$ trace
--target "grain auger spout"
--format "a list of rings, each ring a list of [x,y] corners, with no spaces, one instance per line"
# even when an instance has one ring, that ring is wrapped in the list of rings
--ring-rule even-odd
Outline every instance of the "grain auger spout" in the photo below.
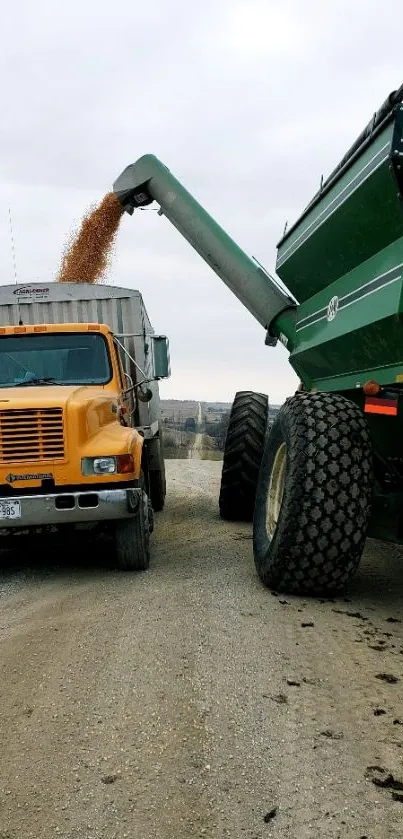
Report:
[[[124,169],[113,185],[114,192],[125,211],[132,215],[135,208],[145,206],[155,201],[160,205],[161,211],[231,290],[235,295],[267,331],[266,343],[274,347],[278,338],[291,350],[295,328],[296,303],[265,270],[242,250],[178,181],[161,161],[153,155],[146,155]]]

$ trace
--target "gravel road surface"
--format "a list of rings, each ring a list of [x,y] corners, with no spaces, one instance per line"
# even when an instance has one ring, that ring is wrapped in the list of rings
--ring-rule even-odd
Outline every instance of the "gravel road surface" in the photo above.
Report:
[[[221,463],[192,460],[167,462],[169,500],[163,513],[157,516],[151,571],[136,576],[109,570],[107,552],[95,543],[70,553],[4,555],[0,572],[0,839],[193,839],[198,837],[244,839],[398,839],[403,833],[403,551],[393,546],[369,542],[360,573],[346,597],[324,602],[279,595],[262,587],[254,570],[250,525],[222,523],[217,514],[217,502]]]

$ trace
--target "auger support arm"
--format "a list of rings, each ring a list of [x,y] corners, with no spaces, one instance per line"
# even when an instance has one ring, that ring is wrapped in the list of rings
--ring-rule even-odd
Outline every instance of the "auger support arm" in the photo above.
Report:
[[[274,345],[279,337],[288,349],[292,349],[295,326],[296,302],[284,292],[274,279],[241,249],[179,182],[155,155],[145,155],[125,169],[114,183],[113,190],[126,212],[132,214],[136,208],[145,206],[155,201],[160,205],[161,211],[177,229],[267,331],[266,343]]]

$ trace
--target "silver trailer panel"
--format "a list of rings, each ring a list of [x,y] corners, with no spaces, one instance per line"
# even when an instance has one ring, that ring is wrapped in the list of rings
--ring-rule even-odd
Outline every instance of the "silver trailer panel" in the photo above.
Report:
[[[150,379],[153,375],[151,342],[147,340],[147,336],[154,334],[140,291],[106,285],[44,283],[31,283],[0,286],[0,325],[9,326],[21,324],[27,325],[51,323],[103,323],[108,325],[116,336],[122,335],[127,336],[119,339],[127,351]],[[152,382],[149,386],[154,396],[148,403],[138,400],[138,414],[136,424],[145,427],[153,426],[154,434],[157,430],[156,424],[160,418],[160,404],[158,382]],[[129,378],[137,383],[142,380],[142,375],[122,352],[123,366]]]

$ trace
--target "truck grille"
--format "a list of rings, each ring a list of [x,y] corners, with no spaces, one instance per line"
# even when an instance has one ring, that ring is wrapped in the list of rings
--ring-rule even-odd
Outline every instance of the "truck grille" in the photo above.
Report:
[[[42,409],[24,409],[0,410],[0,463],[12,462],[46,460],[62,460],[64,456],[63,408],[44,408]]]

